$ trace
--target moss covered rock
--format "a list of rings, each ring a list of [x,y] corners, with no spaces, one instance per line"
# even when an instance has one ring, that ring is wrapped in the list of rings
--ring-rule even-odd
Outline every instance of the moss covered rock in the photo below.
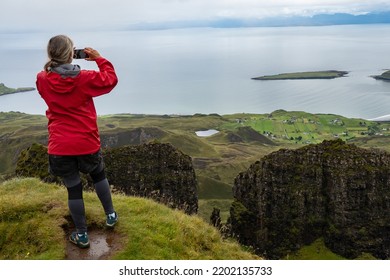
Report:
[[[386,259],[390,257],[390,154],[381,151],[367,150],[338,141],[325,141],[321,144],[308,146],[295,150],[280,150],[269,155],[250,166],[248,170],[236,177],[233,189],[235,200],[231,209],[231,226],[234,233],[242,243],[253,246],[259,254],[263,254],[272,259],[278,259],[310,243],[319,238],[323,237],[327,246],[334,252],[347,258],[355,258],[364,252],[369,253],[377,258]]]
[[[145,197],[149,197],[155,200],[163,203],[173,208],[177,208],[183,210],[189,214],[193,214],[197,212],[198,205],[197,192],[197,182],[191,158],[172,146],[172,144],[150,143],[136,146],[127,146],[111,149],[107,149],[104,154],[107,169],[107,176],[112,184],[118,189],[129,195],[135,195]]]

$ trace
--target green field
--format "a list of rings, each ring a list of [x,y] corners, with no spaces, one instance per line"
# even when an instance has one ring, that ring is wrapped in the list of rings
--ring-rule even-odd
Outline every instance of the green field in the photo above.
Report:
[[[264,115],[247,115],[249,114],[225,116],[224,117],[232,120],[224,126],[227,129],[234,129],[238,123],[243,126],[249,126],[276,142],[280,144],[305,144],[320,143],[324,140],[339,138],[345,141],[349,141],[358,138],[369,136],[377,136],[390,135],[390,125],[386,123],[378,123],[360,119],[353,119],[335,115],[327,114],[313,114],[302,112],[290,112],[279,110],[270,114]],[[233,120],[237,120],[235,124]]]

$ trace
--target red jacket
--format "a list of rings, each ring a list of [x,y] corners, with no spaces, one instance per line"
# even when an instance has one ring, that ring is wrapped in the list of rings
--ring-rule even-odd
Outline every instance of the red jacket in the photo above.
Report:
[[[85,70],[81,70],[78,76],[62,78],[60,74],[43,71],[38,73],[36,83],[38,92],[45,101],[48,107],[46,114],[48,121],[49,140],[48,147],[48,153],[54,155],[82,155],[96,153],[100,148],[100,140],[97,123],[97,117],[95,108],[93,98],[110,92],[116,85],[118,81],[113,65],[107,60],[103,58],[95,59],[100,71]]]

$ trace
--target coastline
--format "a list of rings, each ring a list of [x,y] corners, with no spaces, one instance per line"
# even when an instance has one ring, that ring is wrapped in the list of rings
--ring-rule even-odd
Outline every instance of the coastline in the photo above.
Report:
[[[333,70],[328,70],[326,71],[315,71],[301,72],[283,73],[275,75],[268,75],[257,77],[251,78],[254,80],[294,80],[315,79],[333,79],[342,77],[346,76],[349,72],[345,71]]]
[[[6,86],[2,83],[0,83],[0,96],[11,94],[13,94],[23,92],[33,91],[36,89],[33,87],[28,87],[14,88],[10,88]]]
[[[372,76],[371,77],[377,80],[381,80],[385,81],[390,82],[390,70],[389,70],[385,72],[380,75],[376,75]]]

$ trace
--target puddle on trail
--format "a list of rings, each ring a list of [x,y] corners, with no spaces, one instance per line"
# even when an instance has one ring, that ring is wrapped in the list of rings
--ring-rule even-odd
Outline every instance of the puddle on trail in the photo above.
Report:
[[[72,243],[67,240],[66,247],[66,260],[102,260],[107,259],[116,251],[120,248],[120,238],[118,234],[111,230],[93,229],[88,232],[90,244],[90,247],[85,249],[81,249]],[[66,238],[68,238],[70,233],[69,232]]]

